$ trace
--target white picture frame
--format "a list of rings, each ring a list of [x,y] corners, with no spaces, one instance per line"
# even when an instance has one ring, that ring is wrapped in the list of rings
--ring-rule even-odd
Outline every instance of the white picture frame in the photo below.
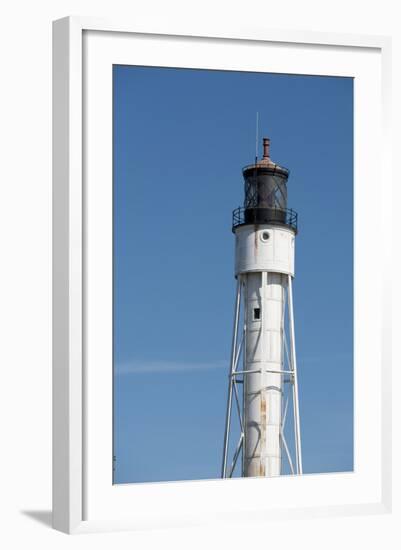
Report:
[[[384,239],[385,203],[391,196],[391,176],[389,156],[390,86],[390,39],[383,37],[340,35],[306,32],[285,32],[262,29],[182,29],[178,22],[175,27],[148,29],[134,24],[81,17],[69,17],[54,22],[53,45],[53,450],[53,527],[68,533],[118,529],[137,529],[231,521],[240,514],[242,521],[265,521],[269,518],[313,517],[319,515],[387,514],[391,509],[391,359],[388,328],[389,302],[382,293],[387,281],[391,252],[389,239]],[[356,246],[355,295],[356,400],[355,417],[356,432],[355,451],[355,473],[314,475],[282,479],[219,480],[111,486],[112,458],[110,447],[112,425],[110,351],[111,296],[111,240],[109,208],[111,176],[111,109],[104,109],[110,102],[110,65],[114,63],[231,69],[249,69],[272,72],[296,72],[296,65],[302,74],[327,74],[352,76],[356,79],[355,124],[355,242]],[[367,235],[370,209],[379,202],[380,208],[374,234]],[[376,274],[367,273],[370,246],[375,249]],[[371,318],[362,314],[365,296],[370,296]],[[263,60],[266,47],[277,54],[266,64]],[[374,198],[369,193],[378,177],[381,184]],[[268,482],[269,499],[260,499],[260,492],[264,493]],[[96,377],[92,376],[91,365],[100,364]],[[99,183],[96,192],[90,182],[95,178]],[[374,167],[365,163],[370,157],[375,159]],[[94,285],[93,273],[102,274]],[[103,91],[91,96],[91,88]],[[363,377],[360,366],[367,367]],[[247,52],[252,47],[252,60]]]

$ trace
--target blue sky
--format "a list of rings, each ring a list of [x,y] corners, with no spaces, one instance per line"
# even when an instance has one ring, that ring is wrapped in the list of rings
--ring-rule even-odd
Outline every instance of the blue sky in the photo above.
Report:
[[[288,206],[298,211],[299,233],[296,240],[296,269],[294,295],[304,473],[353,470],[353,79],[347,78],[277,75],[253,73],[115,66],[113,79],[114,235],[114,422],[115,483],[217,478],[220,473],[235,287],[233,272],[234,237],[231,231],[231,212],[243,202],[242,167],[255,159],[255,113],[259,111],[260,135],[271,137],[271,159],[290,169]]]

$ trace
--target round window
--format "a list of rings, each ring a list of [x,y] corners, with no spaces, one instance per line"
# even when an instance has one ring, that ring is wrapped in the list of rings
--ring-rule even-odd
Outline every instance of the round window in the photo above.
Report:
[[[261,240],[265,242],[269,240],[270,236],[269,232],[267,231],[263,231],[261,235]]]

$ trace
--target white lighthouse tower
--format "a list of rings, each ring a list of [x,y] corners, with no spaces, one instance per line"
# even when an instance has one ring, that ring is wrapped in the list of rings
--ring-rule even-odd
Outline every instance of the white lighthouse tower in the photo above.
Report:
[[[244,206],[233,211],[233,230],[236,242],[235,253],[235,274],[237,285],[225,431],[222,471],[222,478],[232,477],[240,456],[242,456],[242,477],[277,476],[282,473],[285,460],[291,473],[302,474],[301,444],[294,325],[292,285],[294,273],[295,237],[297,233],[297,213],[287,207],[287,183],[289,171],[270,160],[270,139],[263,138],[263,159],[243,169],[245,192]],[[240,435],[236,445],[229,444],[235,416],[237,415]],[[286,434],[290,423],[293,441],[287,440]],[[287,420],[292,410],[292,421]]]

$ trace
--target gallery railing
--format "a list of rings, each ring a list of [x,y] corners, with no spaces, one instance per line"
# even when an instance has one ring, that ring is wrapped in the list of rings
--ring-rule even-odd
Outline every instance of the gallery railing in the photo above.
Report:
[[[287,226],[297,232],[298,228],[298,214],[292,209],[283,209],[272,207],[261,207],[249,208],[239,207],[233,211],[232,218],[232,229],[234,230],[237,226],[247,224],[271,224]]]

